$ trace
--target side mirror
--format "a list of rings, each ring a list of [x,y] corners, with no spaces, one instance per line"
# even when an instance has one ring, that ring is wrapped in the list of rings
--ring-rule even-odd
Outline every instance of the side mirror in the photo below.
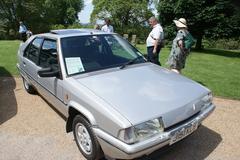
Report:
[[[38,75],[41,77],[58,77],[59,75],[59,70],[53,71],[51,67],[47,67],[49,68],[45,68],[38,70]]]

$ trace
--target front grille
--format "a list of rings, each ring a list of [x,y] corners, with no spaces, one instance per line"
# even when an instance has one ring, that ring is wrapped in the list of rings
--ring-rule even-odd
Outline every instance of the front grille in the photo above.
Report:
[[[200,111],[196,113],[190,117],[186,119],[175,124],[164,129],[165,132],[166,130],[166,132],[173,129],[178,127],[189,121],[190,121],[195,118],[195,117],[199,115]]]

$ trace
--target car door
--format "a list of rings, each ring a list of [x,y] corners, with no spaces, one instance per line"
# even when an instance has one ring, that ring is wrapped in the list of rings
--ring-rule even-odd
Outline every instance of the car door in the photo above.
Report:
[[[57,109],[62,113],[65,115],[67,113],[67,109],[63,102],[63,83],[61,74],[61,70],[58,59],[57,42],[56,40],[50,39],[44,39],[40,52],[39,59],[39,66],[41,69],[44,68],[48,68],[50,67],[52,71],[59,71],[59,76],[55,77],[42,77],[38,76],[38,82],[41,86],[40,92],[44,97],[46,99]]]
[[[38,88],[38,84],[37,83],[38,77],[37,72],[39,69],[38,62],[40,50],[43,40],[44,39],[40,37],[36,37],[26,48],[24,51],[22,60],[20,64],[21,67],[24,72],[27,79],[27,80],[37,88]]]

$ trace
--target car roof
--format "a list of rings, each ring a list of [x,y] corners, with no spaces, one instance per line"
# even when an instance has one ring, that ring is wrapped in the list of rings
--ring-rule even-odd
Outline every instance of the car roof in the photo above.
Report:
[[[43,33],[38,35],[41,36],[43,36],[55,38],[71,37],[75,36],[92,35],[99,35],[112,34],[114,33],[109,33],[101,31],[102,30],[88,29],[63,29],[59,30],[52,30],[48,33]]]

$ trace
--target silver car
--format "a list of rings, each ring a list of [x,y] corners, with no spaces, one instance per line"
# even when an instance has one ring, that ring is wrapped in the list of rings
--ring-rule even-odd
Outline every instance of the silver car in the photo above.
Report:
[[[95,30],[87,29],[74,29],[70,30],[55,30],[48,33],[33,36],[20,46],[18,53],[18,62],[17,66],[22,77],[24,86],[27,92],[32,93],[38,93],[51,104],[63,115],[66,117],[66,131],[69,132],[73,131],[75,140],[78,147],[85,158],[91,160],[99,159],[104,155],[112,159],[131,159],[152,153],[154,151],[164,146],[171,145],[186,137],[196,130],[204,119],[215,109],[212,99],[212,95],[209,89],[183,76],[177,74],[169,70],[148,62],[146,60],[139,51],[132,46],[125,40],[115,33],[107,33]]]

